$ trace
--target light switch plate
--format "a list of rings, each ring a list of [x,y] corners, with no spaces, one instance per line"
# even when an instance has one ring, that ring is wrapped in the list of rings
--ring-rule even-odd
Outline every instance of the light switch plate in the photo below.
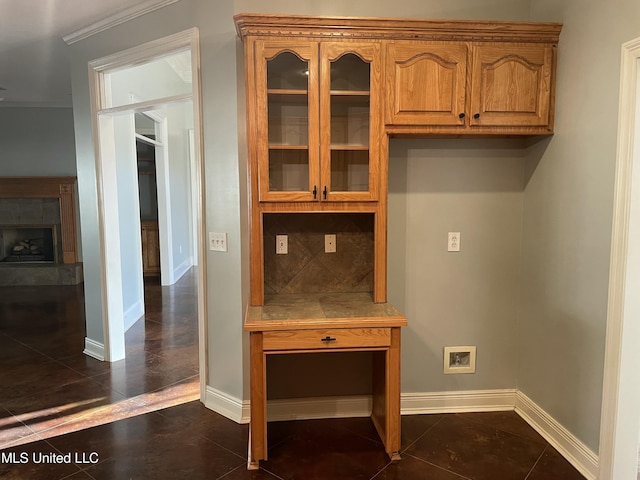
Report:
[[[227,234],[225,233],[209,232],[209,246],[210,250],[214,251],[227,252]]]

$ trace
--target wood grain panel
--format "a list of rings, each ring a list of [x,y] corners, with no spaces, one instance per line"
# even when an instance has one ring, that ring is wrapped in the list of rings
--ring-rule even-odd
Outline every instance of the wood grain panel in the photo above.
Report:
[[[387,102],[386,123],[403,125],[420,124],[465,126],[465,100],[467,68],[467,45],[463,43],[457,44],[417,42],[392,42],[387,47],[386,84],[389,97]]]
[[[554,64],[554,48],[550,45],[527,45],[487,44],[474,47],[470,123],[473,126],[504,126],[508,127],[523,126],[548,126],[551,120],[550,113],[552,86],[552,71]]]
[[[390,345],[391,340],[390,329],[386,328],[373,328],[369,329],[329,329],[307,330],[275,331],[263,332],[263,350],[286,350],[309,349],[333,349],[367,347],[384,347]]]

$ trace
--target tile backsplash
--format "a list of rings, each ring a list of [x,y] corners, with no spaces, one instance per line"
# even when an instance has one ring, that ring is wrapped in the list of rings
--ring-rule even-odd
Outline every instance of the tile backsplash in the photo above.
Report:
[[[373,288],[374,233],[374,215],[366,213],[297,213],[293,214],[264,214],[263,221],[264,239],[265,294],[363,292],[371,292]],[[276,234],[288,234],[288,255],[276,255]],[[336,253],[325,253],[325,234],[336,234]]]

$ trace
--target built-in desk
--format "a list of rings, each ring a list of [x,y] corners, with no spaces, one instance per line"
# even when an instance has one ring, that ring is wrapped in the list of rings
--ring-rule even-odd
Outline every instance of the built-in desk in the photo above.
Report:
[[[273,354],[363,351],[373,351],[373,405],[371,418],[391,459],[398,460],[400,447],[400,327],[407,325],[406,318],[390,303],[373,303],[371,294],[365,293],[351,294],[301,294],[265,296],[264,306],[248,306],[244,327],[250,334],[251,423],[249,449],[249,469],[259,469],[259,460],[267,459],[266,412],[266,355]]]

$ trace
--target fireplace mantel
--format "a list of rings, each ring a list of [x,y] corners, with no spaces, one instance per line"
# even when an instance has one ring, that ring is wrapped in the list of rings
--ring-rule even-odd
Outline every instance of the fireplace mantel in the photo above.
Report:
[[[75,204],[75,187],[76,177],[71,176],[59,177],[43,177],[0,177],[0,198],[13,198],[17,199],[30,198],[58,198],[60,206],[61,230],[61,238],[64,264],[72,264],[78,262]]]

